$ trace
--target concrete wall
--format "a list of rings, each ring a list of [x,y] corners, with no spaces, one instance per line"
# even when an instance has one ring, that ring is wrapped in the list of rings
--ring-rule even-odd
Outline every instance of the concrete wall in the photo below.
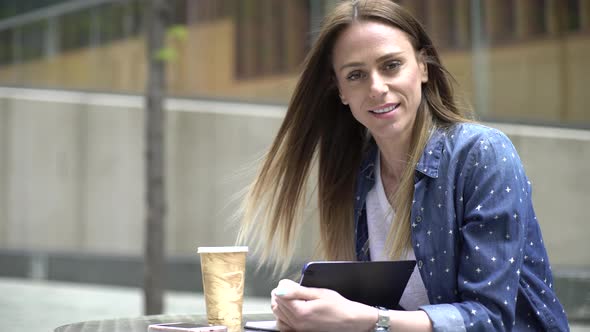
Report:
[[[140,255],[143,247],[143,178],[143,103],[140,97],[37,90],[0,88],[0,249],[19,249],[117,255]],[[284,107],[175,99],[168,102],[167,145],[168,217],[166,242],[169,255],[194,255],[197,246],[234,244],[236,227],[228,221],[236,206],[235,196],[251,179],[253,172],[245,172],[268,147],[284,115]],[[553,266],[590,268],[590,226],[587,215],[587,206],[590,201],[590,179],[587,175],[590,163],[590,131],[492,124],[511,136],[521,156],[534,188],[534,204]],[[310,245],[303,243],[297,257],[304,260],[311,251]]]

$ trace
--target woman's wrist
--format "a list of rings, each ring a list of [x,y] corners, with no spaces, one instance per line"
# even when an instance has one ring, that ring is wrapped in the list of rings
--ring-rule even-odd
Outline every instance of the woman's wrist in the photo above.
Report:
[[[390,312],[388,309],[381,307],[376,307],[378,314],[378,318],[375,326],[374,331],[380,331],[385,332],[390,331]]]
[[[411,311],[384,310],[381,314],[389,316],[389,331],[395,330],[406,331],[422,331],[427,332],[432,331],[432,326],[428,316],[423,310]],[[379,310],[378,308],[351,301],[352,305],[347,309],[348,314],[348,320],[345,326],[353,326],[355,331],[360,331],[375,332],[379,318]]]
[[[382,330],[389,331],[397,330],[404,331],[432,331],[432,326],[427,314],[423,310],[411,311],[383,310],[380,315],[387,315],[388,327]],[[361,321],[364,323],[358,330],[373,332],[377,330],[377,323],[379,320],[379,309],[377,308],[363,305],[364,309],[357,312],[362,316],[356,318]]]
[[[378,309],[374,307],[358,303],[360,306],[355,312],[353,315],[353,320],[357,323],[354,325],[358,325],[360,331],[364,331],[373,332],[377,323],[379,315],[378,314]]]

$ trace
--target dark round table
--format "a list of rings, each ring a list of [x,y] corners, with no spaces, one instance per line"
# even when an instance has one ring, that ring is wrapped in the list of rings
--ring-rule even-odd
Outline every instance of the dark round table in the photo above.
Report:
[[[205,324],[207,323],[206,315],[178,315],[165,315],[143,316],[132,318],[122,318],[81,322],[61,326],[55,329],[54,332],[104,332],[131,332],[135,331],[142,332],[147,332],[149,324],[180,322],[191,322]],[[243,314],[243,322],[249,321],[270,320],[274,319],[273,313],[262,313],[258,314]]]

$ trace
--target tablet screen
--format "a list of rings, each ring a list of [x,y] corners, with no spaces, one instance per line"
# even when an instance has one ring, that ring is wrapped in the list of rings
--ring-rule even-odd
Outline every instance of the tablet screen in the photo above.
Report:
[[[416,260],[407,260],[405,261],[350,262],[310,262],[304,266],[300,282],[301,286],[332,289],[347,299],[372,306],[379,306],[391,309],[399,309],[399,301],[416,264]]]

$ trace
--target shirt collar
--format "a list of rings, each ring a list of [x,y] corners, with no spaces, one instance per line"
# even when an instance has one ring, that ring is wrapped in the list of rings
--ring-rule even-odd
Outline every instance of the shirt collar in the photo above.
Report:
[[[444,139],[446,138],[447,132],[440,128],[435,128],[432,133],[425,147],[422,155],[416,166],[416,171],[421,173],[432,178],[438,178],[439,174],[439,170],[440,162],[443,151],[444,143]]]
[[[368,144],[365,156],[361,165],[361,173],[365,178],[369,180],[374,181],[375,177],[374,173],[375,169],[375,163],[378,151],[379,151],[376,142],[371,138],[368,143]]]
[[[435,128],[431,134],[420,159],[416,166],[416,171],[432,178],[438,178],[439,174],[439,167],[444,145],[444,140],[447,134],[447,132],[440,128]],[[378,151],[378,147],[373,139],[370,139],[369,145],[365,157],[361,166],[361,174],[370,180],[374,180],[375,163]]]

